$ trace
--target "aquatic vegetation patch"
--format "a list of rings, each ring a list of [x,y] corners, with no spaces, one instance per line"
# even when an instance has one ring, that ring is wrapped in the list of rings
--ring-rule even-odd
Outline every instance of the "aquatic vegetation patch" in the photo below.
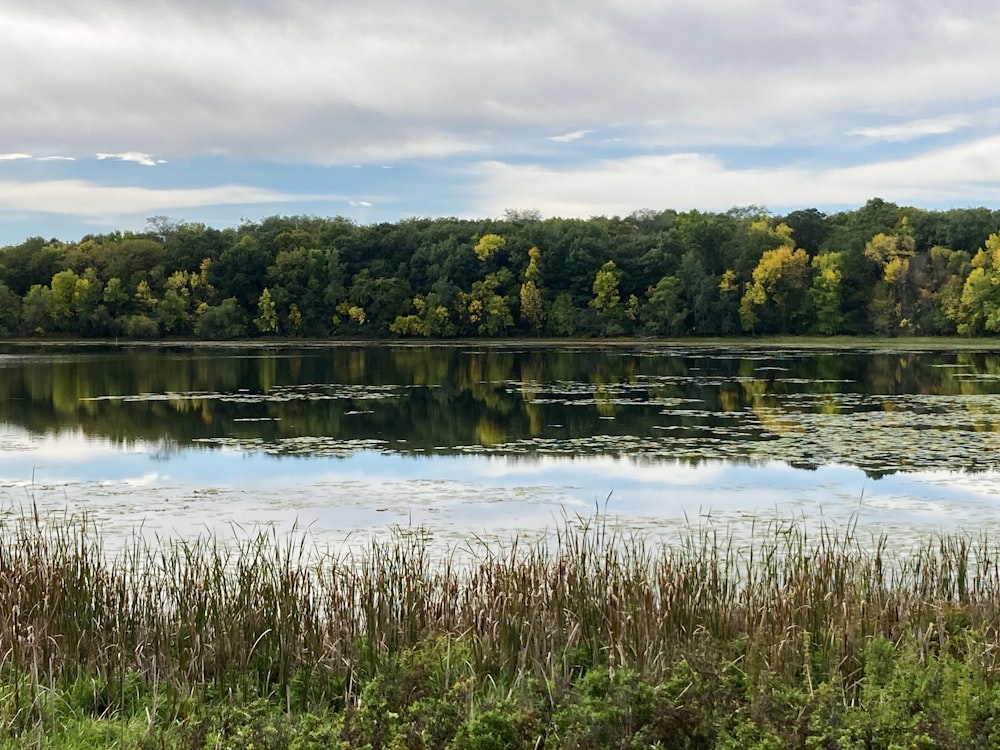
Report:
[[[232,437],[200,438],[193,441],[200,445],[244,452],[258,452],[276,456],[302,456],[336,458],[348,457],[364,451],[384,451],[389,444],[386,440],[372,438],[366,439],[342,439],[326,436],[300,436],[266,441],[261,438],[236,438]]]
[[[189,400],[214,400],[239,403],[277,403],[290,401],[345,400],[376,400],[400,397],[406,390],[415,386],[391,385],[322,384],[308,384],[292,386],[275,386],[265,393],[254,393],[244,390],[233,392],[199,391],[170,391],[159,393],[145,393],[125,395],[107,395],[86,397],[79,399],[83,402],[116,401],[128,403]]]
[[[475,444],[456,446],[456,450],[471,453],[506,455],[532,453],[543,455],[573,455],[601,453],[694,461],[709,459],[740,461],[780,460],[797,466],[852,465],[875,475],[938,468],[954,470],[983,471],[1000,467],[1000,431],[994,431],[995,422],[987,416],[968,417],[947,411],[944,415],[877,411],[820,414],[761,408],[752,414],[730,415],[735,424],[690,423],[653,425],[654,435],[594,435],[583,437],[525,438],[488,446]],[[705,416],[694,410],[663,412],[667,416]]]

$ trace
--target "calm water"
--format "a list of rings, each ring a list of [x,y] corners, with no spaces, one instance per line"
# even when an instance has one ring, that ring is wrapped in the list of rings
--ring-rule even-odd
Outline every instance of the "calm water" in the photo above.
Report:
[[[598,507],[628,527],[667,531],[690,524],[710,524],[741,532],[751,524],[796,520],[807,523],[856,524],[863,532],[1000,531],[1000,352],[734,348],[730,346],[584,346],[555,348],[525,345],[241,347],[201,346],[0,346],[0,502],[8,514],[34,503],[45,513],[86,513],[111,531],[183,535],[272,524],[281,529],[308,527],[326,541],[362,540],[393,525],[424,525],[443,541],[541,530]]]

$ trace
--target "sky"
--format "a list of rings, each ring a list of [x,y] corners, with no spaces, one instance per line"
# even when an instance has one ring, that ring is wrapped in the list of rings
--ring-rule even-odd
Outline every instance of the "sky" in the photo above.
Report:
[[[348,217],[362,224],[418,217],[501,217],[506,209],[537,210],[544,216],[626,215],[642,209],[724,211],[733,206],[760,205],[777,214],[810,206],[829,212],[856,208],[872,197],[927,208],[1000,206],[1000,94],[992,32],[1000,26],[1000,4],[992,0],[875,0],[808,3],[797,0],[434,0],[147,0],[3,0],[0,23],[0,246],[35,236],[68,240],[115,230],[143,230],[152,215],[224,228],[278,214]]]

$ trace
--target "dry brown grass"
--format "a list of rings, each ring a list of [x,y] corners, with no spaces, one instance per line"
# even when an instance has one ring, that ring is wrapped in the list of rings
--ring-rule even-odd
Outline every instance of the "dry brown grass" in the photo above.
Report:
[[[866,644],[877,635],[893,641],[914,635],[928,652],[945,648],[955,634],[973,629],[987,675],[999,672],[1000,547],[990,541],[948,536],[927,540],[904,555],[888,556],[885,539],[859,542],[849,532],[809,535],[800,526],[770,527],[745,546],[711,531],[691,530],[675,545],[652,544],[643,537],[613,530],[601,517],[568,520],[552,539],[536,543],[481,544],[471,565],[433,555],[421,531],[401,531],[388,541],[376,541],[361,555],[317,554],[304,534],[283,539],[268,531],[231,545],[209,538],[154,544],[137,535],[123,551],[112,555],[103,550],[100,534],[84,519],[44,522],[28,514],[0,526],[0,670],[39,697],[47,686],[89,675],[105,684],[124,684],[130,674],[174,695],[270,691],[288,695],[304,679],[349,704],[358,685],[398,654],[432,638],[456,644],[454,675],[533,676],[557,685],[592,665],[634,669],[654,679],[668,675],[681,659],[693,667],[727,658],[739,670],[823,678],[839,673],[848,692],[856,684]]]

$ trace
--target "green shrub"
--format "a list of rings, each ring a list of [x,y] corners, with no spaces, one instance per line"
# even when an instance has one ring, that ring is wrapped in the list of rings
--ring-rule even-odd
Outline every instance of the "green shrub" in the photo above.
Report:
[[[148,316],[141,314],[137,314],[127,316],[121,320],[121,327],[124,334],[127,338],[144,339],[151,339],[159,336],[159,326],[156,320]]]

